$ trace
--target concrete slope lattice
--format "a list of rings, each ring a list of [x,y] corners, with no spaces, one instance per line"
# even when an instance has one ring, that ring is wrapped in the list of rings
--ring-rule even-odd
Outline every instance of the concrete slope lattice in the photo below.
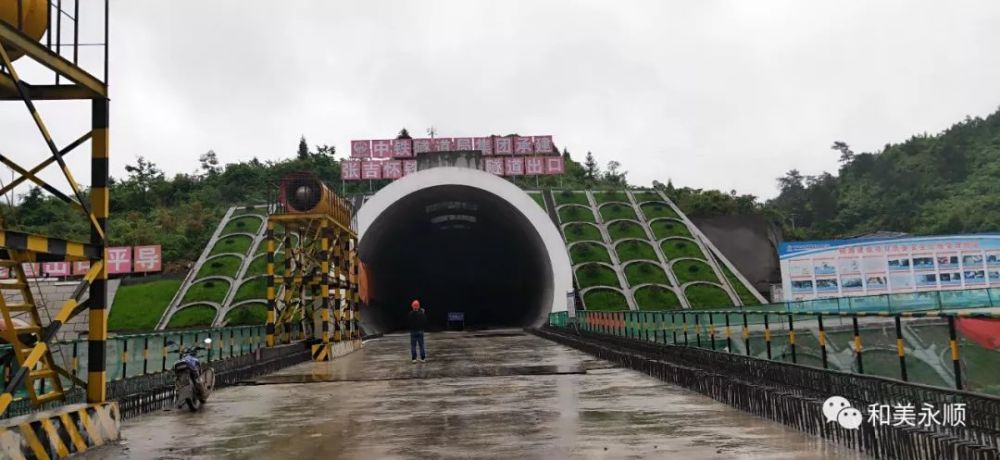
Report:
[[[241,308],[248,308],[254,305],[266,306],[266,294],[263,288],[263,262],[266,249],[262,244],[266,235],[266,223],[269,210],[267,205],[249,205],[229,208],[209,240],[197,261],[193,265],[156,326],[157,331],[168,328],[177,313],[189,309],[210,309],[212,316],[211,326],[216,327],[225,325],[229,313]],[[282,238],[277,238],[276,254],[281,253]]]
[[[552,191],[554,214],[557,218],[573,264],[574,276],[585,308],[593,310],[653,310],[715,308],[764,303],[764,299],[727,259],[671,200],[660,192],[635,190],[581,191]]]

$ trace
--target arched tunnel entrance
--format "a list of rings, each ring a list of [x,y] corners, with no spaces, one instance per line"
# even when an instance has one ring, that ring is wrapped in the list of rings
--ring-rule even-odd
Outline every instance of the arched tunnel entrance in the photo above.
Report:
[[[477,170],[461,168],[434,168],[408,176],[390,185],[371,198],[359,211],[360,246],[359,255],[365,266],[368,304],[361,318],[367,328],[384,332],[404,329],[411,299],[419,298],[427,313],[429,330],[445,329],[449,312],[463,312],[467,328],[509,327],[539,324],[552,309],[565,310],[566,293],[571,287],[569,261],[557,229],[541,208],[525,193],[507,181]]]

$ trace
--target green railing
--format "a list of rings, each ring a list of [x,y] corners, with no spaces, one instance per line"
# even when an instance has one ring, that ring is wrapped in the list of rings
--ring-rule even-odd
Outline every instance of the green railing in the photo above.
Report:
[[[851,297],[843,297],[786,302],[766,305],[765,307],[784,306],[783,311],[794,312],[837,313],[929,311],[943,311],[961,309],[991,307],[1000,307],[1000,287],[971,289],[899,293]]]
[[[182,346],[202,345],[205,338],[213,339],[209,348],[198,355],[208,362],[253,353],[265,346],[265,325],[206,329],[174,330],[135,334],[126,334],[109,337],[106,342],[106,365],[108,382],[165,371],[179,358],[178,349]],[[86,381],[88,364],[88,342],[84,339],[54,342],[51,347],[56,365],[63,367],[73,375]],[[4,387],[16,369],[16,363],[7,358],[0,367]],[[300,324],[294,323],[290,325],[292,339],[303,338]],[[0,345],[0,356],[7,356],[11,350],[9,345]],[[67,389],[73,385],[72,379],[63,378],[63,382]],[[24,395],[23,389],[17,395]]]
[[[570,321],[566,312],[550,313],[549,326],[556,328],[573,327],[587,332],[624,337],[667,345],[696,347],[729,353],[737,353],[764,359],[862,374],[879,376],[936,386],[957,388],[1000,395],[1000,313],[919,311],[903,312],[788,312],[750,309],[721,311],[702,310],[589,312],[577,311],[575,321]]]

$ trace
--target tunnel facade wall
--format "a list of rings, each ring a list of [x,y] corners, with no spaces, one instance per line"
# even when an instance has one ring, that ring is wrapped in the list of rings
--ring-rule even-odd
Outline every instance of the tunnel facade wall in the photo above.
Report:
[[[373,230],[373,226],[384,225],[390,216],[382,214],[400,212],[398,204],[420,192],[452,186],[458,188],[466,187],[481,195],[480,191],[508,206],[518,214],[518,224],[539,241],[543,249],[530,256],[539,260],[531,262],[542,267],[538,305],[532,309],[539,312],[538,317],[531,320],[532,326],[544,320],[549,312],[565,311],[567,307],[567,293],[573,289],[571,265],[561,234],[546,213],[527,193],[504,179],[479,170],[455,167],[437,167],[411,174],[390,184],[368,199],[357,214],[362,261],[366,254],[374,254],[380,249],[372,246],[377,237],[366,239],[366,235],[379,233]],[[380,289],[393,289],[376,281],[376,276],[369,272],[366,289],[369,295],[376,295]],[[378,269],[369,265],[368,269]]]

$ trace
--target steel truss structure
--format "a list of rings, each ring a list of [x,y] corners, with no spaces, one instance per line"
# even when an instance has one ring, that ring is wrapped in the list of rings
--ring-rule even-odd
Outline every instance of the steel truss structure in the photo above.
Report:
[[[79,242],[7,229],[5,222],[0,221],[0,267],[8,267],[15,279],[0,281],[0,294],[13,294],[0,297],[0,315],[5,325],[0,335],[12,348],[0,360],[16,360],[18,368],[0,395],[0,414],[4,413],[19,390],[24,390],[34,405],[65,398],[64,382],[85,386],[88,402],[103,402],[106,398],[107,278],[106,251],[109,204],[109,104],[107,78],[108,1],[91,3],[87,8],[104,17],[104,79],[98,78],[80,66],[78,58],[80,4],[74,0],[72,14],[64,10],[71,2],[42,1],[48,9],[46,45],[24,33],[21,17],[28,0],[17,0],[17,24],[0,21],[0,101],[18,102],[24,105],[48,148],[47,158],[30,168],[23,167],[0,151],[0,161],[16,173],[14,180],[0,189],[0,196],[12,194],[19,185],[31,182],[76,210],[90,225],[90,242]],[[47,261],[90,261],[90,267],[74,294],[50,320],[44,321],[29,287],[23,264]],[[90,101],[91,127],[74,141],[60,149],[35,106],[35,101]],[[50,346],[62,325],[83,312],[88,312],[88,370],[86,380],[80,379],[55,363]],[[89,140],[91,152],[90,191],[81,188],[64,158]],[[43,84],[22,80],[14,61],[20,57],[50,70],[55,84]],[[67,183],[59,185],[72,191],[68,194],[39,177],[39,172],[56,163]],[[63,17],[72,28],[72,42],[62,43]]]
[[[359,315],[359,261],[357,255],[358,238],[352,222],[353,215],[346,203],[334,196],[337,206],[319,206],[311,212],[297,212],[286,206],[280,206],[268,217],[266,233],[266,292],[268,307],[266,322],[266,342],[269,347],[281,343],[289,343],[293,340],[291,324],[300,320],[307,340],[312,346],[312,358],[317,361],[331,360],[330,347],[333,343],[360,339]],[[275,272],[276,230],[283,235],[284,259],[283,270],[280,275]],[[293,240],[292,235],[298,235],[297,240]]]

